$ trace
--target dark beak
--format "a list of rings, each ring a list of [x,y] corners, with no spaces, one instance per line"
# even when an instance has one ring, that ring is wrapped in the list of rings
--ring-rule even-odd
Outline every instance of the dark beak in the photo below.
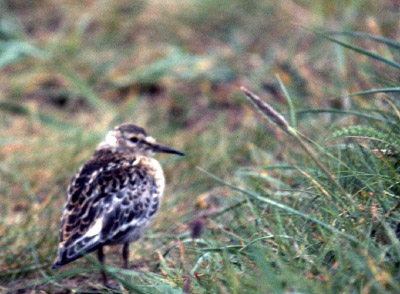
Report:
[[[155,152],[166,153],[174,154],[182,156],[186,155],[185,154],[179,151],[167,146],[159,144],[155,144],[153,147]]]

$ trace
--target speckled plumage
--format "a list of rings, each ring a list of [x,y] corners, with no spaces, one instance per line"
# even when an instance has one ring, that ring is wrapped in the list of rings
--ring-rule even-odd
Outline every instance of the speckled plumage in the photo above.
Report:
[[[117,127],[107,135],[106,140],[100,144],[90,160],[85,163],[73,178],[68,188],[68,195],[61,221],[61,228],[59,238],[59,245],[58,258],[53,267],[54,269],[73,261],[97,249],[102,250],[103,245],[128,244],[139,239],[159,209],[165,185],[163,172],[159,162],[150,156],[155,152],[162,152],[182,155],[184,154],[166,146],[158,144],[141,128],[132,124],[124,124]]]

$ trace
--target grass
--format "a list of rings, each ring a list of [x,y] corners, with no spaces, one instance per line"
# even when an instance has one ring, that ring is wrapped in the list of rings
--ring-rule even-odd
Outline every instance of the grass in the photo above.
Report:
[[[268,1],[128,1],[110,2],[42,1],[28,6],[23,1],[11,0],[0,4],[0,177],[0,293],[108,293],[101,285],[99,273],[100,266],[91,255],[57,271],[51,271],[50,266],[56,255],[59,220],[67,186],[73,174],[90,155],[109,129],[118,123],[129,121],[143,126],[159,141],[187,153],[184,158],[159,156],[167,177],[167,188],[162,210],[142,241],[132,244],[131,270],[123,270],[118,247],[108,249],[106,271],[129,293],[400,293],[400,259],[399,166],[400,132],[399,77],[398,16],[394,2],[350,1],[339,4],[333,1],[281,1],[278,5]],[[274,110],[261,115],[241,91],[240,85],[250,89]]]

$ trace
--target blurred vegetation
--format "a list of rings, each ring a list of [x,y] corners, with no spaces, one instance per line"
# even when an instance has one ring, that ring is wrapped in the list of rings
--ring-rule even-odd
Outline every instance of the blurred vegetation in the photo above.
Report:
[[[374,1],[370,0],[322,1],[284,0],[280,1],[228,0],[48,1],[4,0],[0,5],[0,292],[11,293],[107,293],[100,283],[99,266],[90,256],[57,271],[51,271],[50,266],[56,255],[59,222],[66,188],[73,174],[90,155],[109,129],[121,122],[133,122],[144,127],[159,141],[186,152],[185,158],[159,156],[167,176],[167,188],[162,210],[146,236],[132,245],[131,270],[121,270],[120,248],[109,248],[107,269],[125,292],[140,293],[400,293],[400,214],[399,209],[400,131],[400,7],[397,0]],[[252,90],[285,116],[297,136],[291,136],[262,118],[239,90],[242,85]],[[308,146],[316,162],[296,138]]]

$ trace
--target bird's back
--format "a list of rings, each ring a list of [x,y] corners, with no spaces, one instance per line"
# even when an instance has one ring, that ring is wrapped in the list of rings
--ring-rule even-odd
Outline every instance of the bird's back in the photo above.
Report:
[[[68,197],[61,221],[60,242],[57,262],[52,267],[57,268],[70,262],[94,250],[103,245],[110,245],[135,241],[140,238],[145,229],[158,210],[164,188],[164,176],[160,165],[155,159],[110,148],[97,150],[90,161],[84,164],[72,180],[68,190]]]

